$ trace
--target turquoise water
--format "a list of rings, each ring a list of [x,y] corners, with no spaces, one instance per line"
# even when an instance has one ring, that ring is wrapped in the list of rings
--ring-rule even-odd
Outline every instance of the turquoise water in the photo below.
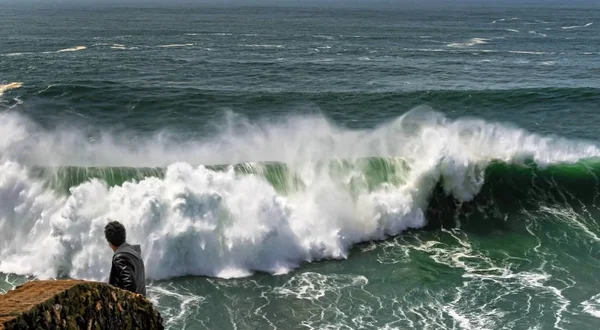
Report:
[[[125,223],[131,243],[141,243],[147,269],[150,298],[160,310],[168,328],[253,329],[597,329],[600,325],[600,210],[598,206],[600,157],[596,126],[600,119],[599,10],[592,8],[405,8],[387,9],[166,6],[2,6],[0,14],[0,291],[32,278],[79,278],[107,281],[111,254],[101,232],[109,218]]]

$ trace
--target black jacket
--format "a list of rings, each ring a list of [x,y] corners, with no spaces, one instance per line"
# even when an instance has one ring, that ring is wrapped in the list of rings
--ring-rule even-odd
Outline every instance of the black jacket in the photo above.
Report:
[[[108,284],[146,296],[145,273],[145,269],[143,261],[141,257],[141,250],[140,245],[131,245],[127,243],[123,243],[114,253],[112,260],[112,265]]]

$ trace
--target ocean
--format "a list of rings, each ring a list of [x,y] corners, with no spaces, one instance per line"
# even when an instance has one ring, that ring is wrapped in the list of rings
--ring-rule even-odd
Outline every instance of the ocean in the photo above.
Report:
[[[119,220],[127,227],[129,243],[142,245],[149,296],[170,329],[600,329],[600,143],[597,132],[600,115],[600,8],[470,6],[361,8],[168,5],[0,5],[0,292],[35,278],[76,278],[107,281],[112,253],[102,234],[107,220]]]

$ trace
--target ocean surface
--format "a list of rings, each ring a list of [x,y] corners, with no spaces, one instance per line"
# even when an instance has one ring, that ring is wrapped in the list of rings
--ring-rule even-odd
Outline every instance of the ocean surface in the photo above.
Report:
[[[129,242],[142,244],[150,298],[162,313],[167,329],[600,329],[600,301],[600,9],[523,7],[405,8],[378,9],[265,7],[9,5],[0,3],[0,292],[33,278],[79,278],[107,281],[112,253],[102,235],[105,222],[117,219],[126,225]]]

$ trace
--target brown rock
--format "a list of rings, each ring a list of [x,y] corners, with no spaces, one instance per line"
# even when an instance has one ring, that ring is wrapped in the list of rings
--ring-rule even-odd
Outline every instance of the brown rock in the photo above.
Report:
[[[33,281],[20,286],[4,295],[0,295],[0,330],[17,329],[151,329],[164,329],[160,314],[147,299],[140,295],[124,290],[119,289],[105,283],[74,280],[59,280],[55,281]],[[113,301],[117,302],[118,308],[114,308]]]

